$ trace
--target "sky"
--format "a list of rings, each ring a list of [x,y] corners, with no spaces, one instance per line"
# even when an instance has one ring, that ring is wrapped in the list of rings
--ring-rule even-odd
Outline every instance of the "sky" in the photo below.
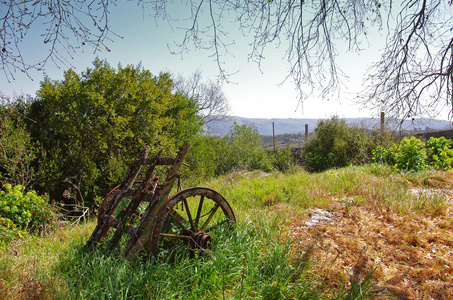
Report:
[[[380,118],[377,114],[361,107],[356,101],[357,93],[363,89],[362,79],[368,66],[379,58],[379,49],[384,46],[385,36],[378,34],[368,40],[368,44],[364,45],[365,50],[359,53],[354,53],[345,51],[338,56],[338,64],[349,77],[339,95],[324,99],[314,95],[299,103],[299,95],[291,81],[282,82],[287,75],[288,63],[283,59],[284,49],[269,47],[265,54],[265,59],[260,71],[256,63],[247,61],[251,40],[243,37],[239,30],[234,29],[230,33],[236,44],[229,48],[231,54],[225,58],[225,66],[228,71],[234,74],[229,77],[229,82],[222,82],[222,88],[231,106],[231,115],[250,118],[326,118],[336,115],[342,118],[355,117],[365,117]],[[120,36],[107,44],[111,51],[94,52],[92,48],[83,48],[72,55],[74,59],[68,59],[74,70],[79,73],[90,67],[95,58],[105,59],[114,67],[120,63],[124,66],[130,64],[136,65],[140,63],[146,69],[157,75],[161,72],[168,72],[188,76],[197,70],[201,71],[204,79],[216,80],[219,73],[217,64],[207,51],[193,48],[182,55],[173,55],[169,49],[178,50],[173,44],[181,41],[183,32],[177,28],[177,24],[172,27],[162,20],[157,22],[133,2],[123,2],[116,7],[112,7],[110,17],[111,30]],[[39,88],[40,81],[44,78],[44,72],[30,71],[31,78],[21,73],[14,74],[15,79],[8,81],[5,75],[0,73],[0,90],[3,96],[11,97],[15,95],[26,94],[34,95]],[[34,59],[46,56],[46,49],[38,46],[43,44],[39,38],[40,28],[29,32],[29,39],[23,48],[23,55]],[[62,79],[64,71],[71,67],[62,65],[56,66],[51,62],[46,66],[45,74],[55,80]]]

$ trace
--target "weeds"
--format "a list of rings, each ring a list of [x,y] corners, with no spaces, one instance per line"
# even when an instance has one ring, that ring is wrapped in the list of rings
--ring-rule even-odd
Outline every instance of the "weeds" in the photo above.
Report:
[[[106,254],[101,250],[90,253],[83,252],[81,245],[68,250],[76,255],[70,255],[58,265],[59,273],[64,275],[68,288],[67,299],[113,299],[229,299],[240,299],[255,298],[260,295],[265,299],[278,299],[280,294],[286,298],[293,298],[297,295],[315,295],[320,293],[314,279],[310,278],[310,273],[303,272],[304,266],[293,261],[291,255],[291,245],[282,243],[266,234],[270,232],[259,230],[260,225],[275,228],[275,220],[269,220],[259,217],[257,222],[248,221],[237,227],[233,234],[227,235],[221,232],[214,238],[212,250],[208,255],[202,255],[193,259],[181,256],[172,263],[161,261],[138,261],[130,262],[116,255]],[[294,284],[298,282],[306,284]]]
[[[360,167],[351,167],[314,174],[295,168],[286,173],[236,172],[204,184],[219,191],[229,201],[239,222],[233,232],[215,232],[210,252],[193,258],[181,256],[172,262],[162,261],[127,261],[118,253],[108,253],[100,246],[90,253],[84,252],[83,247],[95,224],[64,227],[46,237],[28,237],[11,245],[0,255],[0,298],[15,299],[37,298],[52,299],[355,299],[373,298],[377,291],[388,291],[395,295],[403,291],[395,287],[383,290],[378,277],[385,283],[400,282],[401,278],[385,269],[372,267],[371,257],[378,266],[379,252],[389,256],[394,246],[398,260],[406,259],[403,254],[417,255],[413,251],[420,249],[427,258],[433,250],[444,251],[439,245],[449,245],[453,243],[448,232],[451,228],[451,219],[445,217],[450,208],[448,197],[433,193],[450,180],[450,172],[392,173],[390,166],[368,165]],[[314,207],[327,209],[342,216],[341,226],[320,225],[303,233],[294,233],[294,225],[303,222],[306,214],[305,209]],[[427,274],[414,263],[414,268],[408,274],[422,283]],[[451,265],[450,261],[437,259],[424,262],[428,269]],[[352,268],[357,262],[357,253],[366,253],[367,261]],[[441,279],[449,270],[437,270],[433,273]],[[314,242],[322,242],[323,247],[311,251]],[[353,269],[336,268],[338,262]],[[426,236],[418,237],[415,232],[426,231]],[[339,255],[350,252],[355,254],[346,258]],[[369,219],[375,220],[375,227],[369,227]],[[374,233],[382,235],[380,239],[375,238]],[[430,221],[422,216],[434,217]],[[421,191],[416,195],[413,190]],[[351,271],[351,278],[346,271]]]

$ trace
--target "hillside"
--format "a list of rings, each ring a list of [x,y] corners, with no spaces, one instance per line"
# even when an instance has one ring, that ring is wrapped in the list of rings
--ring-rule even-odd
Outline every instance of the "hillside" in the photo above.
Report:
[[[272,124],[274,122],[275,132],[276,135],[283,134],[296,134],[305,132],[305,124],[308,124],[309,132],[313,132],[319,119],[299,118],[301,119],[280,119],[248,118],[233,116],[227,121],[221,121],[211,122],[207,131],[211,134],[222,136],[228,133],[231,126],[235,121],[239,125],[249,124],[253,123],[257,128],[261,136],[262,135],[273,135]],[[451,121],[431,119],[421,118],[422,119],[406,120],[402,123],[402,130],[418,132],[453,129],[452,123]],[[354,124],[366,127],[370,129],[376,128],[380,128],[380,119],[376,118],[346,118],[345,121],[349,124]],[[400,122],[397,120],[386,120],[386,126],[392,130],[399,130],[399,126]]]

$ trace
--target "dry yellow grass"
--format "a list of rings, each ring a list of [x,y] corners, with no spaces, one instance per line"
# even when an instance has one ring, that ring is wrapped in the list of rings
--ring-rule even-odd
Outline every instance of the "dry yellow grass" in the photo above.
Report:
[[[453,299],[453,221],[450,208],[444,210],[442,214],[437,216],[425,216],[397,213],[388,208],[378,207],[374,204],[366,204],[349,206],[343,201],[339,201],[332,206],[331,213],[335,216],[331,222],[320,223],[314,226],[305,226],[307,220],[292,223],[290,227],[290,236],[297,241],[298,250],[312,248],[312,256],[320,270],[319,274],[325,281],[333,286],[342,286],[349,283],[348,272],[353,280],[358,280],[374,269],[373,280],[377,283],[382,292],[393,295],[398,299]]]

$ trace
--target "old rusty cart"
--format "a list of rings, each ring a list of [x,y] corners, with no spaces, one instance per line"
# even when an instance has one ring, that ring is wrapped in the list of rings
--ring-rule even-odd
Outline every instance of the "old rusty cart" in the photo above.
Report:
[[[193,187],[181,190],[169,197],[171,191],[176,181],[180,190],[180,169],[190,146],[187,142],[179,149],[176,158],[161,157],[162,150],[152,158],[147,158],[150,149],[145,146],[139,156],[130,167],[126,176],[122,182],[108,194],[100,207],[97,225],[87,243],[88,248],[98,243],[104,238],[109,237],[110,241],[106,244],[109,251],[121,246],[123,255],[129,258],[144,252],[146,257],[157,256],[175,257],[176,254],[188,252],[192,255],[195,251],[207,251],[214,230],[235,222],[235,216],[228,202],[217,192],[211,189],[203,187]],[[162,184],[156,174],[156,166],[165,166],[169,172]],[[143,178],[138,178],[144,168]]]

